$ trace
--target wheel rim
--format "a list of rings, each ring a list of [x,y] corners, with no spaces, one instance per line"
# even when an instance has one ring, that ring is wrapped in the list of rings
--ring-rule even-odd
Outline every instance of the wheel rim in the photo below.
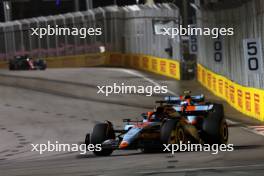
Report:
[[[222,126],[221,131],[222,138],[224,143],[226,143],[228,139],[228,128],[226,123],[224,122]]]
[[[176,130],[172,130],[169,140],[169,142],[167,143],[171,144],[175,144],[176,142]]]
[[[179,143],[181,140],[183,144],[185,141],[185,136],[184,132],[182,128],[181,127],[178,131],[177,136]]]

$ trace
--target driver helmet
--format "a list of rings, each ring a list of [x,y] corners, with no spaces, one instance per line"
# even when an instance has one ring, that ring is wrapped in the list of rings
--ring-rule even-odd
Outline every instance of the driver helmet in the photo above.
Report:
[[[164,107],[155,107],[154,110],[154,112],[149,113],[148,116],[149,121],[161,121],[163,118]]]

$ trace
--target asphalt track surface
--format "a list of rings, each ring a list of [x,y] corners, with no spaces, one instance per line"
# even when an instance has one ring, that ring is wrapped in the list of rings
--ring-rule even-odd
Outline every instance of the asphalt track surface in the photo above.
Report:
[[[47,143],[47,141],[56,141],[67,144],[83,143],[86,132],[91,132],[94,125],[100,121],[109,120],[113,122],[116,127],[122,127],[122,118],[140,118],[139,114],[152,108],[155,100],[161,99],[162,95],[154,95],[150,97],[143,95],[111,95],[107,97],[97,94],[97,86],[123,82],[127,85],[167,85],[171,93],[179,94],[187,88],[195,93],[204,93],[210,101],[223,102],[209,93],[195,81],[177,81],[148,73],[118,68],[81,68],[77,69],[49,69],[45,71],[21,71],[11,72],[4,70],[0,71],[1,84],[0,89],[0,113],[0,176],[45,176],[50,175],[65,176],[116,175],[177,175],[181,176],[218,175],[236,176],[249,175],[264,175],[264,137],[248,130],[247,125],[262,125],[258,122],[249,119],[225,104],[226,117],[232,120],[230,124],[230,143],[234,144],[235,148],[234,152],[221,152],[215,155],[208,152],[185,152],[173,154],[165,153],[143,154],[139,150],[121,151],[115,151],[111,157],[95,157],[91,152],[85,155],[81,155],[77,152],[47,152],[41,155],[37,152],[33,152],[30,144]]]

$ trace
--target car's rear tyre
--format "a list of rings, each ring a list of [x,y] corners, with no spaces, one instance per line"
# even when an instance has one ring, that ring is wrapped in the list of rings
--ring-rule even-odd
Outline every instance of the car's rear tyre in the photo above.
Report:
[[[9,70],[14,70],[14,65],[13,64],[9,64]]]
[[[88,147],[88,146],[91,142],[90,138],[90,134],[88,134],[90,133],[86,134],[85,141],[86,147]]]
[[[12,60],[10,60],[9,63],[9,70],[15,70],[15,62]]]
[[[99,123],[94,126],[93,131],[91,135],[91,144],[95,145],[97,144],[101,144],[106,140],[110,139],[114,139],[115,137],[115,136],[114,132],[112,128],[109,124],[105,123]],[[94,154],[98,156],[109,156],[114,151],[111,149],[105,149],[103,147],[101,151],[94,151]]]
[[[161,127],[160,138],[162,144],[167,144],[171,143],[172,139],[173,141],[172,136],[173,138],[172,134],[175,129],[175,128],[177,124],[177,120],[172,119],[168,119],[170,120],[167,120],[163,123]]]
[[[219,143],[222,144],[227,144],[228,142],[228,138],[229,134],[228,127],[227,123],[225,119],[224,118],[221,122],[220,128],[220,132]]]
[[[228,128],[227,123],[224,117],[224,110],[223,105],[219,104],[214,104],[214,108],[212,112],[209,112],[207,117],[205,117],[203,124],[203,133],[204,131],[203,140],[204,142],[210,144],[227,144],[228,140]]]
[[[37,64],[37,66],[38,66],[40,70],[44,70],[48,67],[47,66],[44,60],[39,60]]]
[[[180,142],[185,143],[187,143],[188,139],[187,133],[186,133],[182,123],[178,120],[170,119],[172,120],[167,120],[161,127],[161,136],[160,134],[162,144],[179,144]]]
[[[181,121],[175,120],[171,120],[173,121],[168,121],[164,123],[161,129],[161,142],[164,144],[187,144],[188,142],[189,137],[184,128],[184,126]]]
[[[46,64],[42,66],[41,70],[46,70],[47,66]]]

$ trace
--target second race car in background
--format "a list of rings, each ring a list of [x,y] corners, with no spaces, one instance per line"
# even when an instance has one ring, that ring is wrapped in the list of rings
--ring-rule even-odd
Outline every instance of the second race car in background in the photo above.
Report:
[[[46,61],[43,59],[33,59],[27,56],[28,55],[25,55],[21,56],[16,56],[12,59],[9,60],[9,70],[45,70],[47,67]]]
[[[112,123],[108,121],[104,123],[100,123],[96,124],[91,135],[87,134],[85,141],[86,145],[93,144],[101,144],[103,150],[99,151],[94,151],[95,155],[104,156],[110,155],[115,149],[142,149],[144,152],[162,149],[163,144],[175,144],[193,142],[191,143],[210,144],[227,144],[228,138],[228,127],[225,119],[223,106],[220,104],[205,102],[203,95],[193,96],[187,91],[184,96],[176,97],[165,97],[165,100],[157,101],[159,105],[154,112],[142,113],[143,120],[136,120],[124,119],[125,124],[124,129],[119,130],[115,129]]]

